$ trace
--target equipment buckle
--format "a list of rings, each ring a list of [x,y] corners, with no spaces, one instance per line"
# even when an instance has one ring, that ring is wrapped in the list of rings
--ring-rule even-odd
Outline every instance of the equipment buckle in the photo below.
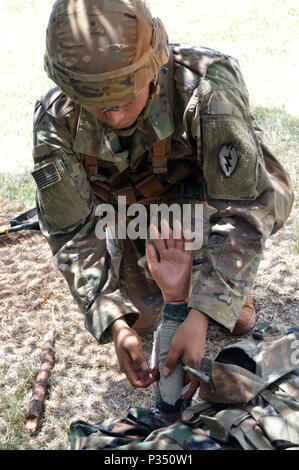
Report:
[[[196,378],[201,380],[205,382],[205,383],[209,383],[211,382],[211,378],[205,373],[201,371],[196,370],[188,366],[183,366],[183,369],[187,372],[191,374],[196,377]]]

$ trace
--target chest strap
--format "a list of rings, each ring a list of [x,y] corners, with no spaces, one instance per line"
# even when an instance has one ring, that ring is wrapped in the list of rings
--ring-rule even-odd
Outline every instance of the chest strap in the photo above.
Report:
[[[156,174],[163,174],[167,173],[167,161],[171,151],[171,136],[165,139],[155,143],[149,150],[150,156],[151,154],[153,173]],[[167,94],[169,101],[172,114],[173,114],[174,102],[174,58],[172,48],[170,50],[169,60],[165,68],[165,72],[161,74],[161,78],[167,91]]]
[[[92,177],[96,176],[98,171],[98,157],[83,154],[80,154],[80,158],[83,162],[90,180],[91,187],[98,198],[106,202],[113,202],[117,201],[118,196],[126,196],[126,200],[127,204],[132,204],[137,202],[146,204],[153,201],[166,192],[170,185],[170,184],[163,185],[154,174],[148,174],[138,182],[130,182],[125,186],[116,189],[105,182],[95,180]],[[142,196],[137,200],[136,193]]]
[[[151,156],[153,173],[158,174],[167,173],[167,161],[170,154],[171,148],[171,137],[169,137],[161,141],[155,143],[149,150]],[[81,159],[84,163],[89,177],[97,175],[98,169],[98,163],[99,161],[97,157],[84,154],[79,154]]]
[[[98,159],[96,156],[92,156],[80,153],[79,155],[82,162],[83,162],[86,169],[87,173],[89,177],[94,176],[96,176],[98,172]]]
[[[157,166],[152,165],[152,172],[146,172],[142,177],[135,180],[133,175],[128,174],[128,183],[124,186],[116,187],[105,182],[99,181],[94,178],[98,172],[98,163],[99,161],[97,157],[80,154],[80,157],[84,164],[89,178],[91,186],[95,194],[100,200],[114,204],[117,200],[118,196],[126,196],[126,200],[127,204],[139,203],[142,204],[148,204],[156,201],[172,186],[177,183],[182,181],[192,173],[192,169],[184,162],[178,162],[174,168],[167,169],[167,158],[165,157],[165,166],[158,166],[164,164],[163,155],[160,160],[154,160]],[[166,149],[168,138],[158,143]],[[162,181],[157,175],[162,173],[161,168],[163,168],[163,173],[167,173]]]
[[[153,173],[160,174],[167,173],[167,161],[170,154],[171,148],[171,136],[161,141],[155,143],[149,150],[149,152],[152,158],[152,163]]]

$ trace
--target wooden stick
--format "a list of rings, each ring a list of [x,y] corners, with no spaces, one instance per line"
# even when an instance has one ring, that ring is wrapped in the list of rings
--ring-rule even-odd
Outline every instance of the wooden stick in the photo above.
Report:
[[[26,428],[27,432],[32,433],[36,432],[41,414],[42,414],[44,402],[46,397],[48,381],[51,374],[51,371],[54,366],[55,357],[54,352],[54,346],[55,342],[54,335],[55,335],[53,329],[44,336],[44,342],[42,348],[41,368],[37,376],[34,390],[30,400],[26,416]]]

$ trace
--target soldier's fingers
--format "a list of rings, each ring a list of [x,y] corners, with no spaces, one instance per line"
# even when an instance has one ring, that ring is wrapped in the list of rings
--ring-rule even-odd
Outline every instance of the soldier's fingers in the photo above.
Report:
[[[189,388],[187,392],[185,393],[184,398],[184,399],[188,399],[193,397],[193,396],[197,390],[200,384],[199,380],[197,380],[193,377],[191,377],[190,380],[191,383]]]
[[[164,240],[165,240],[165,244],[167,248],[171,248],[175,246],[175,242],[173,238],[173,232],[170,227],[168,223],[165,219],[162,219],[161,222],[161,230]]]
[[[137,376],[138,384],[140,384],[141,387],[146,387],[148,386],[156,380],[156,374],[151,371],[149,368],[145,370],[143,369],[135,369],[135,372]]]
[[[151,368],[149,373],[151,378],[153,382],[156,381],[158,381],[160,378],[159,368],[160,367],[156,366],[152,369]]]
[[[183,383],[185,387],[188,383],[190,383],[191,380],[190,379],[189,374],[185,373],[184,376],[184,378]]]
[[[168,355],[163,366],[162,372],[164,376],[168,376],[172,373],[175,368],[178,361],[181,355],[181,351],[178,350],[171,347],[169,351]]]
[[[135,386],[138,382],[138,376],[135,370],[133,369],[132,364],[130,357],[127,353],[123,352],[120,365],[120,371],[126,375],[131,385]]]
[[[150,368],[139,347],[135,347],[130,349],[129,354],[132,364],[133,369],[134,368],[135,372],[139,373],[140,376],[142,376],[149,371]]]
[[[152,379],[150,378],[148,372],[146,375],[144,370],[140,371],[136,371],[130,357],[127,353],[124,353],[122,360],[121,368],[121,372],[125,373],[126,376],[131,385],[136,388],[143,388],[148,386],[152,383]]]

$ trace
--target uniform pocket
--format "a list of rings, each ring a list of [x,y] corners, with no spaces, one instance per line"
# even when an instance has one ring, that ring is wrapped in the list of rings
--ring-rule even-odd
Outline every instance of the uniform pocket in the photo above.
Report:
[[[41,204],[41,212],[44,220],[47,224],[52,232],[64,232],[77,224],[88,216],[91,211],[91,192],[89,183],[87,179],[86,173],[81,164],[74,156],[67,156],[60,150],[52,152],[50,156],[35,165],[32,175],[37,184],[39,200]]]
[[[250,125],[245,121],[232,116],[219,116],[202,116],[203,140],[203,152],[204,156],[203,167],[204,175],[207,185],[207,191],[208,197],[216,199],[244,200],[249,199],[254,199],[257,195],[257,175],[258,161],[260,150]]]

